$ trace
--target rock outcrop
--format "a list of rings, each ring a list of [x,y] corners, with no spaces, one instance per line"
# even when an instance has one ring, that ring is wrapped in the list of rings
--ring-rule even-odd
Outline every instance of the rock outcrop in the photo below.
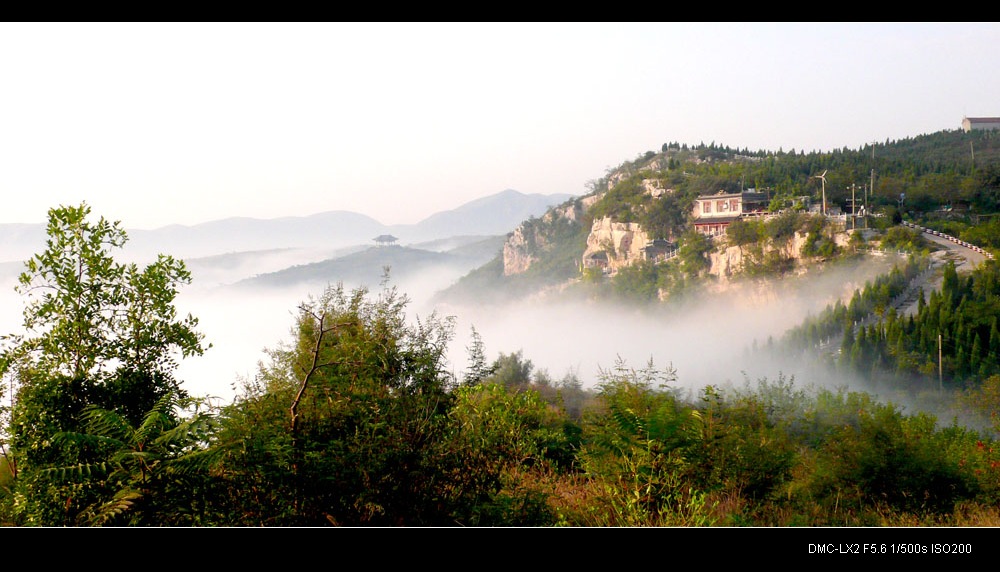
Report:
[[[537,247],[540,242],[544,243],[544,237],[539,235],[535,227],[526,228],[526,224],[522,223],[509,235],[503,246],[503,275],[508,276],[525,272],[536,258],[535,253]]]
[[[538,258],[539,254],[551,245],[553,240],[552,230],[557,223],[579,224],[585,212],[602,197],[602,193],[573,200],[552,208],[540,218],[525,221],[509,234],[503,246],[503,276],[519,274],[527,271]]]
[[[735,246],[726,246],[725,236],[713,238],[716,248],[710,255],[711,268],[708,273],[721,281],[726,281],[738,275],[744,268],[744,264],[747,253],[746,247],[742,248]],[[776,247],[782,256],[795,260],[797,266],[802,267],[803,258],[801,254],[803,245],[807,242],[808,235],[797,232],[786,242]],[[848,245],[849,234],[841,232],[834,235],[834,240],[839,247],[843,248]],[[774,250],[775,246],[769,246],[768,250]]]
[[[503,246],[503,276],[520,274],[528,270],[544,251],[552,245],[555,238],[552,230],[557,222],[581,223],[585,214],[605,193],[598,193],[553,207],[540,218],[525,221],[509,234]],[[653,239],[637,222],[615,222],[609,216],[593,220],[580,263],[582,268],[601,268],[608,276],[646,259],[646,249]],[[711,264],[709,274],[715,278],[715,283],[725,283],[743,273],[750,247],[727,246],[725,236],[713,238],[715,248],[709,256]],[[766,250],[778,249],[782,257],[794,260],[797,271],[802,272],[809,261],[803,261],[800,251],[809,237],[801,232],[796,234],[778,246],[767,245]],[[644,192],[655,199],[673,190],[662,189],[657,180],[643,180]],[[841,232],[834,235],[838,246],[847,247],[849,234]]]
[[[628,266],[644,259],[644,249],[650,240],[648,236],[638,223],[630,223],[614,222],[608,217],[594,220],[587,241],[587,245],[583,255],[584,266],[598,265],[607,268],[608,273],[613,273],[624,267]]]

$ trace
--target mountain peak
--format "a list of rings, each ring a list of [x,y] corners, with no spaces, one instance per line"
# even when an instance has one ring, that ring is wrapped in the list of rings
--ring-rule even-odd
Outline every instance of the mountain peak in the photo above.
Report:
[[[454,230],[456,234],[483,235],[500,235],[513,231],[517,224],[534,216],[539,216],[549,208],[557,205],[575,196],[567,193],[545,194],[526,194],[513,189],[506,189],[497,193],[468,202],[452,210],[440,212],[430,216],[417,224],[429,233],[440,234],[446,228]]]

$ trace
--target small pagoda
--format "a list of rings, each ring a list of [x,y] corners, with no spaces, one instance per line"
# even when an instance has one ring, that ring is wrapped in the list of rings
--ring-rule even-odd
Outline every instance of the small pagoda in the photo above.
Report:
[[[373,239],[379,247],[380,246],[395,245],[398,239],[392,235],[384,234],[378,236]]]

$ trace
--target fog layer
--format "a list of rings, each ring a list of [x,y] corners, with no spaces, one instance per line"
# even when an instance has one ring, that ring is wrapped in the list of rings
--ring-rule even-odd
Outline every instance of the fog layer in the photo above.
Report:
[[[488,360],[520,350],[537,372],[543,370],[555,381],[572,372],[588,387],[594,387],[602,370],[611,370],[619,359],[639,370],[651,360],[660,369],[675,368],[679,387],[695,389],[711,384],[741,383],[744,378],[775,377],[780,373],[806,380],[800,364],[761,362],[748,358],[748,348],[781,335],[839,298],[845,301],[867,281],[890,269],[894,259],[867,258],[857,265],[842,265],[775,282],[737,282],[725,287],[706,288],[706,293],[681,306],[667,304],[643,309],[603,302],[571,301],[569,297],[551,295],[503,306],[430,304],[433,294],[456,281],[461,270],[414,273],[391,283],[412,300],[406,311],[411,319],[427,317],[431,312],[455,318],[454,340],[447,354],[451,371],[460,377],[468,364],[472,327],[481,335]],[[326,283],[305,283],[283,288],[254,289],[225,286],[251,267],[240,263],[227,276],[220,267],[209,273],[195,264],[192,284],[182,289],[175,303],[180,314],[194,314],[210,348],[203,355],[182,360],[176,374],[189,393],[231,399],[241,377],[253,376],[267,349],[289,340],[297,306],[310,296],[320,296]],[[14,290],[14,279],[8,276],[0,286],[0,329],[7,333],[20,331],[22,300]],[[346,288],[364,286],[377,293],[380,284],[345,284]],[[274,252],[268,254],[267,267],[281,266]],[[302,262],[302,253],[288,253],[292,264]]]
[[[450,356],[458,372],[466,367],[473,326],[481,337],[489,359],[519,350],[537,369],[543,369],[556,381],[568,373],[575,373],[587,388],[599,382],[600,372],[612,370],[619,358],[632,368],[641,369],[651,361],[659,370],[673,366],[677,376],[676,386],[695,389],[708,385],[741,384],[745,378],[776,377],[779,373],[817,379],[799,363],[782,363],[752,358],[749,351],[756,344],[766,344],[770,336],[776,341],[788,330],[840,299],[846,303],[857,289],[898,262],[895,257],[879,258],[869,257],[857,264],[841,265],[778,281],[742,281],[723,286],[708,286],[701,295],[680,306],[668,304],[643,309],[603,302],[572,302],[553,296],[502,306],[439,306],[437,311],[457,316],[456,338]]]

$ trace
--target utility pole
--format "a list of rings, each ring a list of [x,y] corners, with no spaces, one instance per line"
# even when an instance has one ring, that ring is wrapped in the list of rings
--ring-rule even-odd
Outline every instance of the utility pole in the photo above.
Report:
[[[852,230],[856,230],[856,207],[855,194],[856,184],[852,183],[851,190],[852,188],[852,197],[851,201],[852,209]]]
[[[938,342],[939,350],[938,354],[939,362],[939,391],[943,392],[943,377],[942,354],[942,336],[939,332],[938,337]]]
[[[871,177],[870,186],[872,194],[874,194],[874,175],[875,153],[875,145],[873,141],[872,150],[872,160]],[[866,209],[867,211],[867,204]]]
[[[875,150],[875,142],[873,142],[872,147],[872,163],[870,185],[870,190],[873,197],[874,195],[874,178]],[[868,192],[866,189],[864,209],[865,207],[865,229],[869,228],[867,222],[869,214],[869,208],[867,204],[868,196]]]

